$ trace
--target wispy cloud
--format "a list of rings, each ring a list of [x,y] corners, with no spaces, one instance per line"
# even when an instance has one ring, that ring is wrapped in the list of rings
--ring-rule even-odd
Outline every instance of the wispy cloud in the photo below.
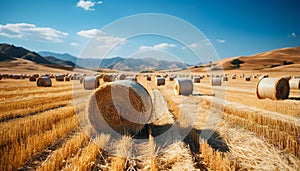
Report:
[[[151,46],[144,46],[144,45],[139,47],[140,50],[164,50],[168,48],[172,48],[177,46],[175,44],[161,43],[159,44],[158,44]]]
[[[290,34],[287,36],[290,38],[296,38],[297,36],[298,35],[294,32]]]
[[[91,11],[95,10],[94,6],[97,4],[101,4],[104,2],[100,1],[97,2],[86,0],[87,1],[83,0],[79,0],[76,5],[78,7],[82,8],[87,11]]]
[[[77,35],[87,38],[92,38],[97,35],[105,35],[105,32],[104,34],[101,30],[95,29],[91,29],[89,30],[82,30],[78,32],[77,31]]]
[[[75,42],[71,42],[70,45],[70,46],[77,47],[81,45]]]
[[[59,42],[63,42],[62,38],[63,38],[69,35],[68,34],[64,32],[59,31],[52,28],[46,27],[37,27],[37,26],[33,24],[23,23],[9,24],[9,23],[5,25],[0,25],[0,36],[4,36],[5,37],[23,39],[37,41],[44,41]]]
[[[217,39],[215,40],[219,43],[225,43],[227,41],[223,39]]]

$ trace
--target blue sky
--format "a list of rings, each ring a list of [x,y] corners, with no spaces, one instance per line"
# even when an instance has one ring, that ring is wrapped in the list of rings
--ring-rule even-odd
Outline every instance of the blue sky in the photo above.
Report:
[[[125,17],[146,13],[158,13],[176,17],[183,20],[197,28],[207,40],[199,40],[198,42],[204,43],[216,50],[217,53],[220,58],[249,55],[266,51],[278,48],[300,46],[300,0],[294,0],[184,0],[154,0],[150,1],[142,0],[92,0],[88,1],[84,0],[54,0],[50,1],[32,0],[23,1],[17,0],[0,0],[1,4],[0,9],[0,42],[13,44],[27,48],[34,51],[49,51],[61,53],[68,53],[78,56],[84,56],[84,51],[96,34],[100,35],[101,39],[102,47],[109,47],[119,43],[119,47],[108,55],[112,56],[116,55],[130,57],[142,54],[146,51],[157,51],[165,55],[168,53],[177,56],[184,56],[185,60],[190,63],[194,63],[192,53],[188,52],[183,52],[188,49],[199,48],[197,42],[191,42],[184,44],[178,40],[171,39],[173,37],[153,36],[145,35],[141,37],[134,37],[127,40],[122,33],[122,27],[118,30],[110,32],[110,30],[103,31],[103,28]],[[192,36],[191,33],[181,32],[177,34]],[[171,26],[175,29],[183,25],[175,24]],[[131,26],[133,27],[143,27],[138,23]],[[161,27],[166,27],[163,23]]]

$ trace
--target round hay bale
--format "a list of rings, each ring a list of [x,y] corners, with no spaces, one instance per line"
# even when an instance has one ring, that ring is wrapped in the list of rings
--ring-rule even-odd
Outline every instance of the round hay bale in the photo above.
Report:
[[[222,86],[222,82],[221,78],[212,78],[211,81],[211,86]]]
[[[236,75],[232,75],[234,76],[231,76],[231,79],[236,79]]]
[[[200,83],[201,78],[199,77],[194,77],[193,80],[194,83]]]
[[[298,79],[291,79],[289,80],[289,84],[291,89],[300,89],[300,78]]]
[[[292,78],[291,75],[286,75],[282,77],[288,81]]]
[[[134,135],[140,132],[144,127],[144,125],[152,121],[152,101],[150,96],[147,90],[140,84],[136,82],[125,80],[118,81],[112,82],[101,86],[96,90],[90,98],[88,103],[87,110],[89,120],[97,132],[103,132],[114,133],[111,131],[115,131],[122,134],[129,133]]]
[[[59,74],[55,76],[56,81],[64,81],[64,75],[63,74]]]
[[[120,74],[118,77],[119,80],[125,80],[126,79],[126,75],[124,74]]]
[[[151,81],[151,76],[147,76],[147,81]]]
[[[245,79],[245,81],[251,81],[251,76],[246,76]]]
[[[175,81],[173,80],[177,77],[173,76],[170,76],[169,79],[169,81]]]
[[[165,78],[161,77],[157,77],[156,80],[156,85],[158,86],[165,85]]]
[[[52,86],[52,82],[50,78],[51,77],[44,76],[39,78],[38,78],[37,82],[37,86],[40,87],[51,87]]]
[[[111,82],[115,79],[114,78],[112,74],[107,75],[107,74],[103,76],[103,81],[106,82]]]
[[[288,98],[290,89],[289,83],[286,79],[282,78],[263,78],[259,80],[256,86],[256,94],[259,99],[263,99],[267,98],[275,100],[286,99]]]
[[[228,77],[226,76],[224,76],[223,79],[223,81],[228,81]]]
[[[84,79],[84,77],[81,77],[80,80],[80,84],[82,84]]]
[[[12,74],[12,78],[15,79],[21,79],[21,75],[19,74]]]
[[[72,76],[68,75],[65,77],[65,81],[70,81],[71,77]]]
[[[193,90],[193,83],[191,79],[185,78],[177,78],[175,82],[175,84],[174,88],[175,94],[180,95],[188,95],[192,94]]]
[[[85,78],[84,76],[83,85],[84,89],[88,90],[92,90],[98,88],[100,85],[100,77],[98,76],[86,76]]]
[[[2,80],[2,75],[0,75],[0,80]]]
[[[32,76],[30,76],[29,79],[30,82],[35,82],[36,81],[36,77]]]

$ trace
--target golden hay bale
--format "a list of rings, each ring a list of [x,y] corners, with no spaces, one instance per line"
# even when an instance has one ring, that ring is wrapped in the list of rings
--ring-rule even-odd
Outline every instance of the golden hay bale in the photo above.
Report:
[[[236,75],[232,75],[234,76],[231,76],[231,79],[236,79]]]
[[[292,78],[291,75],[286,75],[282,77],[288,81]]]
[[[169,81],[175,81],[173,80],[177,77],[173,76],[170,76],[169,79]]]
[[[188,95],[192,94],[193,90],[193,83],[191,79],[185,78],[178,78],[175,80],[175,84],[174,88],[175,94],[180,95]]]
[[[63,74],[59,74],[55,76],[56,81],[64,81],[64,75]]]
[[[71,77],[72,76],[68,75],[65,77],[65,81],[70,81]]]
[[[194,77],[193,80],[194,83],[200,83],[201,78],[199,77]]]
[[[32,76],[30,76],[29,79],[30,82],[35,82],[36,81],[36,77]]]
[[[289,80],[289,84],[291,89],[300,89],[300,78],[298,79],[291,79]]]
[[[151,76],[147,76],[147,81],[151,81]]]
[[[12,78],[15,79],[21,79],[21,74],[12,74]]]
[[[157,86],[164,85],[165,85],[165,78],[161,77],[157,77],[156,80],[156,84]]]
[[[211,86],[222,86],[222,82],[221,78],[212,78],[211,81]]]
[[[259,80],[256,86],[256,94],[259,99],[269,98],[270,99],[276,100],[283,99],[287,99],[289,95],[290,88],[289,83],[286,79],[282,78],[263,78]]]
[[[105,74],[103,77],[103,81],[106,82],[112,82],[114,80],[114,76],[111,74]]]
[[[245,81],[251,81],[251,76],[246,76],[245,79]]]
[[[52,86],[52,82],[50,78],[51,77],[44,76],[39,78],[38,78],[37,82],[37,86],[40,87],[51,87]]]
[[[126,79],[126,75],[125,74],[121,74],[118,76],[118,80],[125,80]]]
[[[100,85],[100,77],[98,76],[87,76],[85,77],[84,77],[83,81],[83,85],[84,89],[88,90],[92,90],[98,88]]]
[[[223,79],[223,81],[228,81],[228,77],[226,76],[224,76]]]
[[[143,128],[145,124],[149,123],[152,119],[152,101],[150,96],[147,90],[140,84],[136,82],[125,80],[118,81],[112,82],[101,86],[96,90],[90,98],[88,103],[87,110],[88,117],[91,123],[97,132],[108,132],[112,133],[112,129],[120,133],[125,133],[136,134]]]

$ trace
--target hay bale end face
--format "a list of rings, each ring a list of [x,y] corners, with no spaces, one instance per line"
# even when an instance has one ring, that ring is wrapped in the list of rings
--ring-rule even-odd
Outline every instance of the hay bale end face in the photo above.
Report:
[[[191,79],[185,78],[178,78],[175,80],[175,84],[174,89],[176,95],[185,95],[187,96],[193,93],[193,83]]]
[[[289,80],[289,84],[291,89],[300,89],[300,78],[296,79],[291,79]]]
[[[107,74],[103,76],[103,81],[106,82],[110,82],[114,81],[114,76],[111,74],[107,75]]]
[[[226,76],[224,76],[223,79],[223,81],[228,81],[228,77]]]
[[[287,99],[289,95],[290,88],[289,83],[286,79],[282,78],[263,78],[259,80],[256,86],[256,92],[257,98],[262,99],[268,98],[274,100],[278,100]]]
[[[39,78],[38,78],[37,82],[37,86],[40,87],[51,87],[52,86],[52,82],[50,78],[51,77],[44,76]]]
[[[245,81],[251,81],[251,76],[246,76],[245,79]]]
[[[36,77],[32,76],[30,76],[29,79],[30,82],[35,82],[36,81]]]
[[[201,78],[199,77],[194,77],[193,80],[194,83],[200,83]]]
[[[83,85],[84,89],[88,90],[92,90],[98,88],[100,85],[100,77],[98,76],[87,76],[85,77],[84,77],[83,81]]]
[[[151,81],[151,76],[147,76],[147,81]]]
[[[56,81],[64,81],[64,75],[63,74],[59,74],[55,76]]]
[[[165,78],[161,77],[157,77],[156,80],[156,85],[158,86],[165,85]]]
[[[222,86],[222,82],[221,78],[212,78],[211,81],[211,86]]]
[[[152,112],[152,103],[151,98],[147,90],[140,84],[136,82],[125,80],[120,81],[115,81],[104,85],[97,89],[90,98],[87,108],[88,117],[90,122],[97,132],[97,133],[101,132],[112,133],[117,132],[123,134],[128,133],[134,135],[141,131],[145,124],[149,123],[153,119],[151,114]]]
[[[126,79],[126,75],[124,74],[120,74],[118,77],[119,80],[125,80]]]

